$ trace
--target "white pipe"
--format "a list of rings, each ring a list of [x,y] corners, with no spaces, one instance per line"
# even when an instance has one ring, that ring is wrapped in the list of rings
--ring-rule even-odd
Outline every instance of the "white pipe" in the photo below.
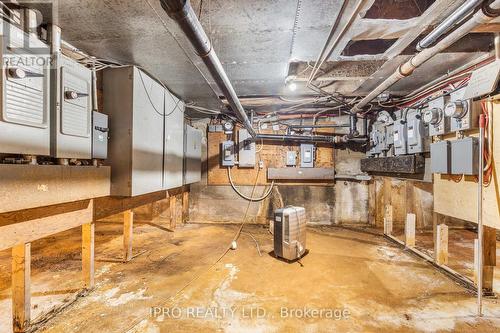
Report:
[[[447,36],[440,42],[434,46],[426,49],[412,57],[412,58],[403,64],[390,76],[369,94],[356,104],[352,110],[355,113],[361,112],[363,107],[365,106],[386,90],[402,79],[411,75],[415,69],[419,67],[427,61],[453,44],[469,32],[478,26],[487,23],[495,18],[488,16],[482,11],[479,11],[470,19]],[[490,4],[490,8],[495,9],[500,9],[500,0],[496,0]]]

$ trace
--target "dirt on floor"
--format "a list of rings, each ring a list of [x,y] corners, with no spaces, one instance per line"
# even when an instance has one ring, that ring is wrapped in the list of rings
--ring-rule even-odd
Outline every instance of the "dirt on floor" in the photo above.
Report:
[[[415,257],[378,235],[339,228],[309,228],[307,236],[308,254],[298,262],[290,263],[276,259],[273,254],[272,235],[262,226],[245,226],[236,250],[230,250],[222,257],[239,226],[188,224],[179,228],[173,233],[154,224],[136,224],[134,231],[134,251],[139,255],[129,263],[116,262],[121,256],[121,224],[99,222],[96,227],[96,288],[83,297],[77,295],[80,285],[80,231],[74,230],[33,243],[32,268],[32,301],[33,317],[53,318],[37,325],[40,332],[367,332],[498,332],[500,328],[500,305],[496,299],[485,299],[485,316],[480,319],[475,316],[476,310],[475,296],[424,261]],[[10,252],[6,251],[0,253],[0,332],[10,332]],[[50,307],[72,303],[55,316],[44,315]]]

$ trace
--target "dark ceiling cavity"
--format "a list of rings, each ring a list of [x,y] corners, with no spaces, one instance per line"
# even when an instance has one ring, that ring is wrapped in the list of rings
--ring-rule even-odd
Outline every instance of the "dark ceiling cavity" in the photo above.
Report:
[[[374,19],[396,19],[403,20],[421,16],[436,0],[376,0],[374,3],[366,13],[365,18]]]
[[[398,39],[375,39],[373,40],[357,40],[355,41],[351,40],[346,47],[342,52],[342,56],[371,55],[382,54],[392,46]]]
[[[444,49],[443,53],[453,53],[476,52],[488,52],[493,49],[494,41],[494,33],[469,33],[445,50]],[[425,36],[423,35],[418,38],[402,52],[402,55],[411,55],[416,53],[416,44]]]

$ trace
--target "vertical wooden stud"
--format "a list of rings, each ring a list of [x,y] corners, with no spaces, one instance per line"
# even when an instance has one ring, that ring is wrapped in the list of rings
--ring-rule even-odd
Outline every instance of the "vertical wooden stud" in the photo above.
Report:
[[[95,284],[94,277],[95,268],[94,251],[95,227],[95,223],[82,224],[82,266],[83,284],[85,289],[93,289]]]
[[[445,224],[441,224],[437,226],[436,239],[436,245],[435,260],[437,264],[442,265],[448,265],[448,226]]]
[[[128,210],[124,212],[123,240],[124,258],[126,262],[131,260],[132,259],[132,255],[133,231],[133,226],[134,214],[132,210]]]
[[[189,186],[187,186],[184,190],[182,194],[182,223],[186,223],[189,219]]]
[[[487,292],[493,292],[494,267],[496,266],[496,229],[487,226],[483,226],[483,290]],[[474,280],[477,285],[477,273],[479,269],[479,262],[478,257],[479,253],[478,248],[478,241],[476,238],[474,241]]]
[[[30,307],[31,309],[30,278],[31,250],[31,243],[26,243],[12,248],[12,303],[13,325],[13,333],[25,332],[29,327],[31,316]]]
[[[384,220],[384,234],[388,235],[392,235],[393,227],[393,210],[392,205],[388,204],[390,205],[386,205],[385,215]]]
[[[405,243],[407,247],[415,247],[415,231],[416,225],[415,227],[416,222],[416,218],[415,214],[409,213],[406,218],[405,225]]]
[[[173,229],[177,228],[176,227],[177,211],[177,207],[176,196],[174,195],[170,195],[169,199],[170,201],[170,227]]]
[[[376,185],[375,181],[371,181],[368,186],[368,194],[369,198],[368,202],[369,206],[368,213],[368,223],[372,226],[376,226]]]

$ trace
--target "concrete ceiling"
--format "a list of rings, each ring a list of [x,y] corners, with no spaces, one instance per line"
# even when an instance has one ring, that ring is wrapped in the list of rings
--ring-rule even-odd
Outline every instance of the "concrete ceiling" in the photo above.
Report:
[[[213,44],[239,96],[276,95],[290,94],[285,90],[285,81],[289,73],[290,63],[314,63],[342,6],[342,0],[193,0],[192,4]],[[100,58],[140,65],[159,78],[176,94],[187,101],[193,101],[201,106],[214,108],[222,105],[219,98],[221,94],[212,81],[205,67],[193,52],[189,44],[175,24],[162,10],[158,0],[65,0],[60,2],[58,17],[64,39],[81,49]],[[403,0],[368,0],[344,37],[340,40],[327,65],[339,68],[336,80],[327,88],[347,94],[365,94],[409,56],[398,56],[413,40],[460,5],[465,0],[412,0],[407,3],[432,5],[427,11],[421,11],[420,16],[403,19],[387,19],[365,18],[366,12],[375,4],[381,8]],[[439,74],[467,63],[482,53],[453,52],[433,59],[417,72],[414,80],[404,80],[395,87],[395,92],[405,93],[432,79],[427,73]],[[399,39],[385,52],[373,55],[342,56],[342,51],[353,40],[374,40],[378,39]],[[340,22],[340,27],[346,24],[358,1],[350,1]],[[353,70],[341,72],[344,65],[352,67],[352,62],[364,63],[359,72]],[[298,94],[314,93],[301,85]],[[307,66],[301,74],[305,78],[308,74]]]

